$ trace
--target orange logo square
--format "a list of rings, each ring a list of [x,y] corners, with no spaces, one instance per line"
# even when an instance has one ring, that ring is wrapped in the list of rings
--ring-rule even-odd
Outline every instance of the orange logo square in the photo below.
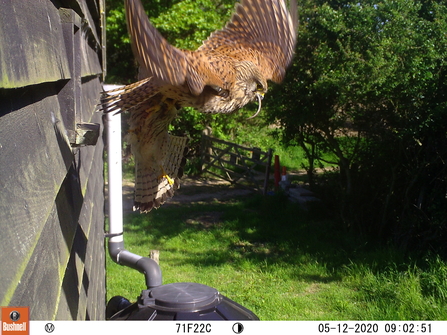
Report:
[[[29,335],[29,307],[1,307],[1,335]]]

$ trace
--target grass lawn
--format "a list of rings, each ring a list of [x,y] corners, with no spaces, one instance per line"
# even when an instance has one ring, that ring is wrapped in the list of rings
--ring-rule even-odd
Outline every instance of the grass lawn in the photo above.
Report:
[[[388,247],[374,247],[350,237],[346,232],[337,231],[327,212],[322,208],[314,208],[307,212],[300,209],[298,205],[286,201],[280,196],[263,197],[254,195],[229,201],[216,201],[183,205],[166,205],[148,214],[128,214],[125,218],[125,243],[127,250],[147,257],[152,249],[160,250],[160,264],[163,274],[163,283],[184,282],[197,282],[214,287],[229,298],[252,310],[262,320],[447,320],[447,264],[435,255],[414,259]],[[115,264],[107,257],[107,299],[120,294],[133,302],[144,288],[144,276],[135,270]]]

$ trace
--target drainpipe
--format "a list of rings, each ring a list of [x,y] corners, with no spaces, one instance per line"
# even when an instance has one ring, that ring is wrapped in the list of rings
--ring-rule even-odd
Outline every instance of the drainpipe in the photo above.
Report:
[[[109,238],[108,245],[109,253],[113,261],[121,265],[130,267],[139,271],[145,275],[146,285],[148,289],[162,285],[162,277],[161,270],[158,264],[152,259],[134,254],[124,248],[123,226],[122,180],[121,125],[121,114],[106,113],[107,142],[108,158],[107,156],[108,166],[108,198],[109,220],[109,233],[105,236]],[[106,90],[111,88],[105,88]]]

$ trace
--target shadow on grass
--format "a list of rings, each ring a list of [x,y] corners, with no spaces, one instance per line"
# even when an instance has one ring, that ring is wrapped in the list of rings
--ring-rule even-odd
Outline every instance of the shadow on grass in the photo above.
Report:
[[[170,259],[170,265],[180,265],[188,263],[198,267],[219,266],[230,264],[242,268],[247,262],[253,266],[261,269],[266,263],[270,266],[290,264],[292,269],[289,275],[304,281],[324,283],[341,280],[337,270],[351,262],[361,244],[336,231],[328,213],[317,205],[309,211],[305,211],[297,204],[291,203],[281,196],[264,197],[256,195],[225,201],[176,206],[166,206],[147,214],[130,214],[126,217],[125,230],[134,233],[138,236],[137,243],[166,252],[175,251],[183,247],[184,251],[178,259]],[[200,232],[206,232],[212,241],[196,241],[194,246],[190,248],[186,247],[187,242],[201,237]],[[185,241],[185,245],[172,247],[166,245],[166,241],[180,236]],[[312,275],[312,269],[299,270],[301,264],[307,267],[314,263],[316,273]],[[321,274],[321,267],[327,269]]]
[[[317,311],[322,304],[324,310],[330,310],[329,318],[388,320],[426,320],[445,319],[447,295],[447,264],[438,257],[431,257],[414,259],[393,247],[367,243],[340,229],[320,202],[305,212],[296,204],[290,203],[280,196],[264,197],[254,195],[225,201],[215,201],[176,206],[170,205],[144,215],[131,213],[125,217],[125,228],[130,247],[139,246],[144,250],[157,249],[166,257],[165,261],[160,257],[162,267],[167,264],[175,276],[184,269],[192,273],[192,278],[200,278],[199,282],[224,279],[218,286],[224,287],[239,299],[255,310],[264,308],[264,295],[268,292],[277,298],[280,307],[283,303],[295,311],[300,301],[310,302]],[[344,315],[338,314],[338,307],[344,311]],[[243,285],[245,294],[238,291]],[[302,283],[309,283],[308,287],[303,288]],[[273,317],[267,313],[264,318]],[[199,277],[204,272],[206,277]],[[233,280],[238,283],[228,284]]]

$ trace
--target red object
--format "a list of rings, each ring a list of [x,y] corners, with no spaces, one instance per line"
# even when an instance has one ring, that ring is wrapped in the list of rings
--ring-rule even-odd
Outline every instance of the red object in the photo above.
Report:
[[[287,173],[286,172],[286,168],[284,165],[282,168],[282,175],[286,175]]]
[[[275,155],[275,164],[274,168],[275,168],[274,172],[275,188],[276,190],[279,186],[279,183],[281,179],[280,172],[280,167],[279,156],[277,155]]]

